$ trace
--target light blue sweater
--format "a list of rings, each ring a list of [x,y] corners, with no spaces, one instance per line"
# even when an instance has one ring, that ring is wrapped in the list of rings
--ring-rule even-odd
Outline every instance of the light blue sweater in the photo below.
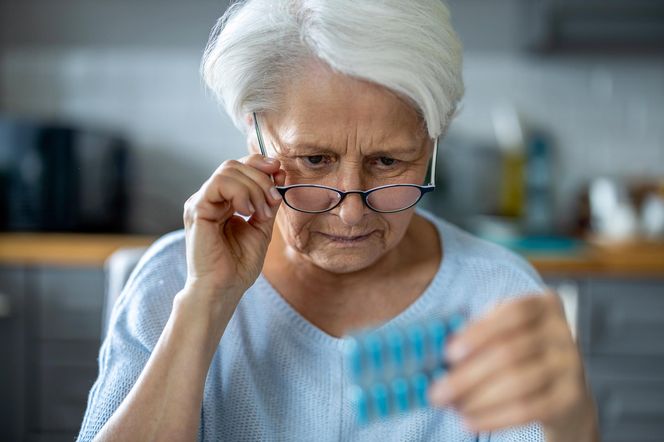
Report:
[[[356,426],[356,417],[346,395],[348,385],[343,355],[349,339],[332,337],[308,322],[279,295],[261,275],[242,298],[221,340],[208,373],[201,412],[199,440],[250,441],[475,441],[477,437],[465,431],[457,414],[451,409],[422,409],[362,427]],[[108,335],[102,345],[99,358],[99,376],[89,394],[88,405],[78,439],[88,441],[94,437],[127,395],[147,362],[169,316],[174,295],[184,287],[186,275],[184,231],[176,231],[163,237],[150,248],[133,273],[115,307]],[[542,291],[544,286],[536,272],[523,260],[510,252],[476,238],[447,223],[424,212],[418,212],[436,224],[443,249],[443,261],[430,285],[415,302],[387,324],[399,324],[428,316],[433,312],[444,315],[463,310],[471,320],[507,298]],[[540,425],[532,425],[479,435],[480,441],[544,441]]]

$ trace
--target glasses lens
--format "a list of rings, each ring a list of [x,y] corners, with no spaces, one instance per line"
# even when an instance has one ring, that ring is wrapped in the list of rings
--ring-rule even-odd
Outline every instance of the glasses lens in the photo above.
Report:
[[[387,187],[376,190],[370,193],[367,198],[367,203],[376,210],[386,212],[392,212],[406,209],[416,204],[421,196],[421,191],[418,187],[412,186],[394,186],[392,187]]]
[[[333,207],[339,202],[340,196],[336,191],[330,190],[325,188],[317,187],[302,186],[289,188],[284,197],[286,203],[291,207],[298,210],[312,212],[320,212],[325,211]]]

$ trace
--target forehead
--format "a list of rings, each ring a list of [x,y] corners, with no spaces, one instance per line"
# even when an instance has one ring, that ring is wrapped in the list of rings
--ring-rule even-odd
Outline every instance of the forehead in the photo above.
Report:
[[[429,139],[421,117],[414,107],[396,94],[376,84],[336,73],[320,63],[312,62],[300,72],[298,76],[286,86],[278,111],[269,113],[269,128],[284,148],[301,150],[310,147],[323,147],[334,150],[357,148],[367,152],[379,148],[383,150],[398,149],[421,149]]]

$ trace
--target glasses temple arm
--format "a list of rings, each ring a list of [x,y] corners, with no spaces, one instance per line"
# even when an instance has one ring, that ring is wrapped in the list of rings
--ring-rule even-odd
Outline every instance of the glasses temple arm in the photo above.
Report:
[[[434,148],[431,161],[431,167],[429,180],[431,185],[435,187],[435,175],[436,169],[437,153],[439,146],[439,141],[440,137],[437,137],[435,140]]]
[[[261,154],[265,157],[267,157],[266,151],[261,131],[257,121],[257,117],[256,112],[253,112],[254,127],[255,127],[256,134]]]
[[[263,157],[267,158],[267,155],[261,131],[258,123],[257,118],[256,112],[253,112],[254,125],[261,155],[263,155]],[[271,180],[274,182],[274,176],[270,175]]]

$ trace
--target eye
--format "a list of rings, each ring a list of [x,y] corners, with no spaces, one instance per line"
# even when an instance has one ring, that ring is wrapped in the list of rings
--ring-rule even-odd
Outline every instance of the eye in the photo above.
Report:
[[[305,157],[308,162],[312,164],[320,164],[323,160],[324,159],[323,155],[312,155],[314,156],[309,156]]]
[[[383,156],[382,155],[379,159],[381,165],[386,166],[391,166],[395,164],[396,162],[396,160],[392,158]]]

